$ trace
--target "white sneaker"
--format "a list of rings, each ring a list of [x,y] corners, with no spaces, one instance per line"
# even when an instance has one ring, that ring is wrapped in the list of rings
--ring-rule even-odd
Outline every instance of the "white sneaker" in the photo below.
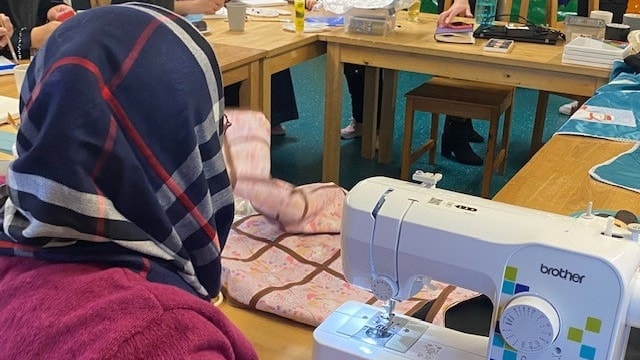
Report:
[[[562,114],[569,116],[571,115],[578,109],[579,105],[578,101],[573,101],[573,102],[565,104],[559,107],[559,112]]]
[[[357,123],[354,118],[351,118],[350,121],[349,125],[348,125],[342,129],[341,130],[341,138],[344,139],[351,139],[359,137],[363,136],[362,135],[362,125],[361,123]]]
[[[286,135],[286,131],[285,127],[281,124],[279,124],[271,128],[271,135],[274,136],[281,136]]]

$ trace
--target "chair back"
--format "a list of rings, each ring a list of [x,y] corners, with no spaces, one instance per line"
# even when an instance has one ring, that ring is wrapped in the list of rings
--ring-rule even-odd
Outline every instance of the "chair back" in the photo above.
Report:
[[[514,12],[514,0],[498,0],[497,13],[499,15],[511,14],[509,18],[505,16],[502,17],[498,16],[499,21],[524,23],[527,18],[530,5],[530,0],[521,0],[517,2],[519,4],[517,13]],[[560,25],[557,18],[558,8],[558,0],[546,0],[545,19],[545,25],[549,26],[553,28],[558,28]],[[588,1],[588,12],[599,8],[599,0],[577,0],[580,1]],[[452,4],[454,0],[444,0],[444,9],[448,9]],[[470,10],[474,13],[474,8]]]

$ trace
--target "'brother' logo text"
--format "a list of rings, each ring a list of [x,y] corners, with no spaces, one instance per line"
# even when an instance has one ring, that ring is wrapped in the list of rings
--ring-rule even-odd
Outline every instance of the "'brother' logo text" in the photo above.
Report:
[[[541,263],[540,268],[540,273],[547,274],[552,276],[557,277],[577,283],[581,283],[585,277],[585,275],[581,275],[577,273],[573,273],[568,270],[562,268],[558,268],[548,267]]]

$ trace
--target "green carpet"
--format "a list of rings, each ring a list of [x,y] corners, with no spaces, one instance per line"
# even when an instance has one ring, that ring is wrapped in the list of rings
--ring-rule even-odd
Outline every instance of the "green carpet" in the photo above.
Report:
[[[292,73],[300,119],[284,123],[287,131],[286,137],[272,137],[272,176],[289,181],[297,185],[321,181],[322,165],[322,147],[324,110],[325,57],[319,57],[292,68]],[[404,94],[428,78],[428,75],[405,72],[400,72],[398,85],[394,135],[393,158],[391,164],[381,164],[374,160],[363,159],[360,155],[360,139],[342,140],[340,176],[340,185],[348,189],[364,178],[381,175],[397,178],[400,172],[400,158],[404,113]],[[496,174],[492,178],[491,197],[528,161],[531,134],[537,98],[537,91],[526,89],[518,89],[516,95],[510,140],[510,149],[507,165],[507,170],[504,176]],[[438,187],[479,196],[483,167],[461,165],[441,156],[438,149],[435,167],[429,166],[426,154],[412,166],[411,173],[419,169],[424,171],[437,172],[444,174]],[[568,117],[558,113],[558,107],[569,100],[560,97],[550,96],[544,139],[548,139]],[[414,144],[421,137],[428,136],[430,114],[419,113],[416,118],[416,128],[414,132]],[[350,117],[350,101],[345,82],[343,93],[343,127],[347,124]],[[487,130],[486,121],[474,121],[474,127],[486,137]],[[485,154],[486,144],[471,144],[478,154]]]

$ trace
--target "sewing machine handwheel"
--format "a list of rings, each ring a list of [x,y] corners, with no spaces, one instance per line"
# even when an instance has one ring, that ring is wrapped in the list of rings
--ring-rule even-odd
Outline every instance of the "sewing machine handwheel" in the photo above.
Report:
[[[519,351],[530,353],[534,353],[549,348],[557,338],[560,328],[560,322],[558,313],[552,305],[546,300],[541,297],[534,295],[521,295],[513,298],[507,303],[499,319],[500,332],[503,338],[510,346]]]

